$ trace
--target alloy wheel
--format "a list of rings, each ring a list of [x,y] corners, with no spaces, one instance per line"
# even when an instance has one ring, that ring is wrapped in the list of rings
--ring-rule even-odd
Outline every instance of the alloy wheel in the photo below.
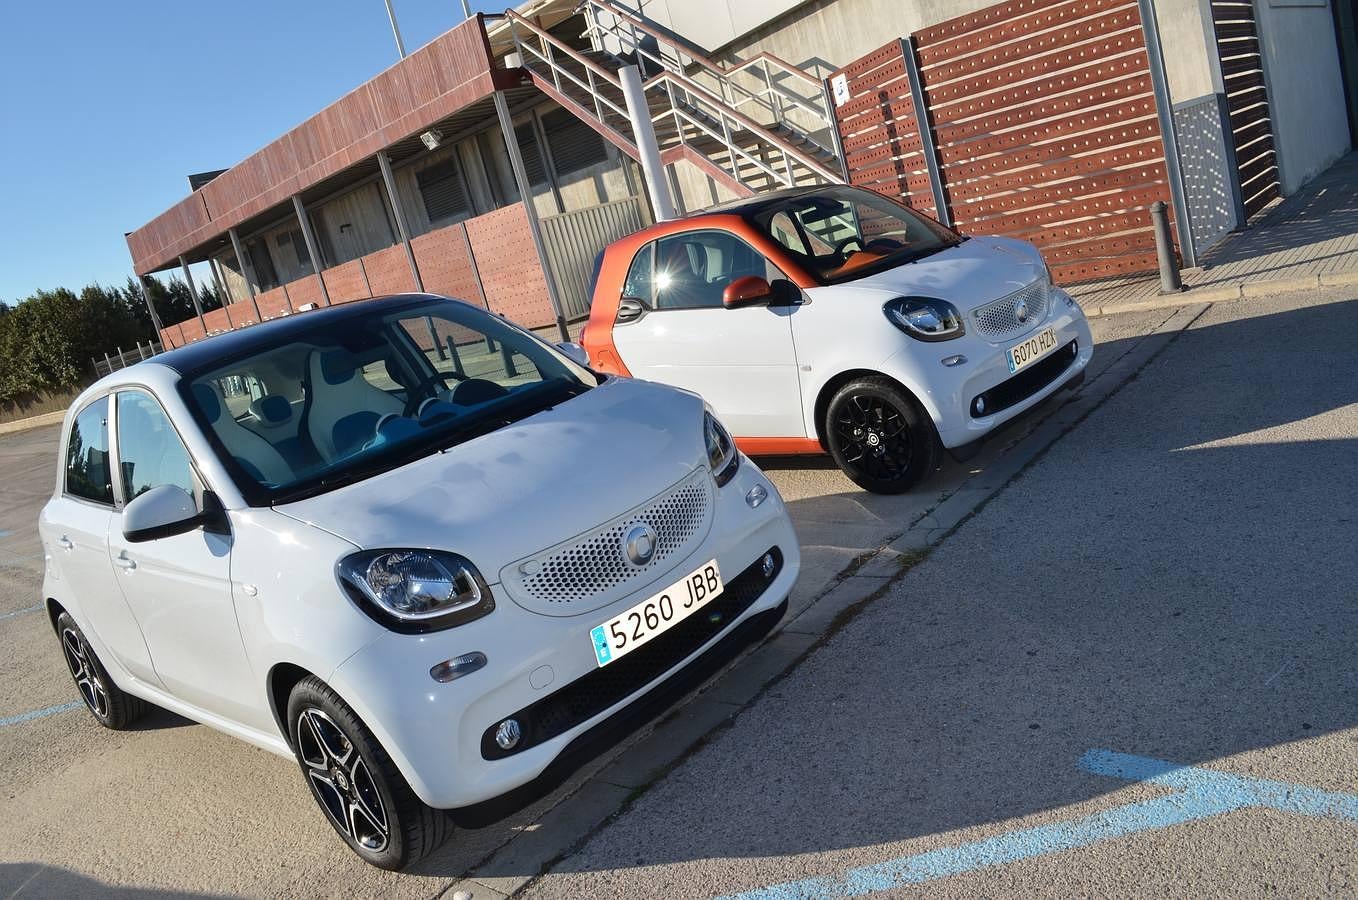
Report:
[[[69,670],[85,702],[92,712],[101,720],[107,720],[109,716],[110,706],[108,693],[99,672],[92,661],[92,654],[80,634],[73,629],[67,628],[61,632],[62,646]]]
[[[845,462],[870,478],[886,481],[896,480],[904,476],[910,465],[912,457],[911,437],[908,423],[901,410],[884,398],[869,394],[854,394],[845,400],[836,411],[834,427],[841,444]]]
[[[375,853],[385,850],[390,842],[390,827],[385,807],[368,766],[349,738],[324,711],[306,706],[299,715],[297,727],[299,753],[307,768],[308,781],[315,795],[340,832],[358,846]]]

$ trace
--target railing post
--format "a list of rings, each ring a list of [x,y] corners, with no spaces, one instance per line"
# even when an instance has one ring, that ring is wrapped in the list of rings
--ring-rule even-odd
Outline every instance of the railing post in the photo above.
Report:
[[[781,97],[775,89],[770,69],[767,58],[761,59],[768,94],[769,102],[771,105],[775,123],[782,123],[784,115]]]
[[[826,118],[829,129],[833,149],[844,179],[847,183],[849,176],[849,171],[847,161],[839,128],[837,116],[834,112],[836,108],[833,101],[833,92],[828,78],[822,80],[822,100],[827,111]]]
[[[913,35],[900,39],[900,48],[910,86],[912,103],[919,135],[923,146],[923,154],[930,181],[931,190],[935,204],[936,217],[943,225],[952,226],[952,220],[948,205],[926,97],[916,55]]]
[[[622,66],[618,72],[625,101],[652,206],[657,216],[662,222],[676,218],[673,200],[664,176],[664,170],[639,71],[635,66]]]
[[[1196,252],[1194,247],[1185,188],[1180,163],[1177,136],[1154,3],[1150,0],[1138,0],[1153,90],[1156,106],[1180,249],[1185,267],[1191,268],[1197,265]]]
[[[596,117],[600,123],[604,122],[599,95],[596,88],[593,69],[587,66],[585,69],[590,93],[593,100]]]

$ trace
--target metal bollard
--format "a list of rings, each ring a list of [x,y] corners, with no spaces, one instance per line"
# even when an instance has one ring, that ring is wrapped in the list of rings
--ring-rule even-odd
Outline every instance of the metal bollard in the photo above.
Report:
[[[1155,201],[1149,207],[1155,239],[1162,294],[1179,292],[1183,289],[1177,258],[1173,246],[1167,212],[1167,204],[1162,201]]]

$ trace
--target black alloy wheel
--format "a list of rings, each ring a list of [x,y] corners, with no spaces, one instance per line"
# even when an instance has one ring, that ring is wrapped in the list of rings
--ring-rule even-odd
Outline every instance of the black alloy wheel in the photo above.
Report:
[[[854,483],[871,492],[885,494],[902,493],[938,468],[939,444],[933,425],[915,400],[894,382],[884,377],[865,377],[842,386],[829,401],[823,426],[828,448],[836,463]]]

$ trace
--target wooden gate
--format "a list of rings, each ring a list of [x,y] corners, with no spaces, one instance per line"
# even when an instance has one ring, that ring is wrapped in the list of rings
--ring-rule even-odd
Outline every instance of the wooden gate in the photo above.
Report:
[[[1156,258],[1146,205],[1171,197],[1138,0],[1011,0],[937,24],[864,57],[831,76],[852,183],[881,190],[893,188],[915,207],[931,213],[943,206],[941,218],[972,234],[1004,234],[1039,245],[1057,280],[1064,283],[1155,270]],[[922,117],[903,97],[892,58],[912,53],[924,108]],[[928,175],[932,163],[941,196],[935,201]],[[901,59],[902,76],[912,75],[912,59]]]
[[[1220,68],[1225,91],[1241,197],[1248,220],[1281,194],[1267,91],[1263,71],[1253,5],[1249,0],[1212,0],[1211,9]]]

